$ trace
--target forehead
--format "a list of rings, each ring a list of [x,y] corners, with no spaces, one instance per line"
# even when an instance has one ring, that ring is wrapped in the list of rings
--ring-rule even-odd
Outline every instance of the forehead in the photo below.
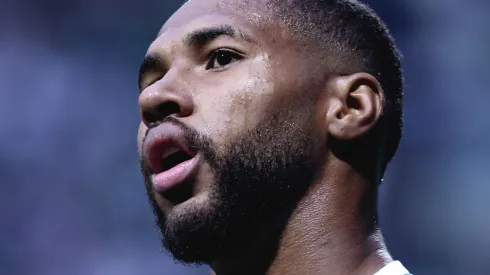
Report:
[[[269,12],[266,11],[268,6],[268,0],[192,0],[187,2],[172,15],[163,27],[161,31],[163,31],[168,27],[182,25],[187,21],[194,19],[203,15],[224,14],[231,16],[237,16],[249,19],[251,21],[255,21],[260,18],[260,19],[265,20]]]
[[[247,31],[258,38],[272,38],[277,41],[280,35],[284,40],[287,33],[281,24],[272,18],[272,13],[268,12],[267,4],[268,0],[193,0],[187,2],[171,16],[159,31],[158,37],[165,36],[167,41],[173,40],[193,31],[197,29],[204,28],[209,26],[226,24],[235,27],[239,30]]]

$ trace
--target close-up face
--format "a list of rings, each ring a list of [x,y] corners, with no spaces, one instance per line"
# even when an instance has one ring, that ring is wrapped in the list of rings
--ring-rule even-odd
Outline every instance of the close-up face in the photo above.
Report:
[[[139,102],[142,120],[138,134],[138,146],[148,194],[164,238],[164,245],[177,259],[188,262],[210,262],[242,241],[241,232],[252,234],[276,213],[292,207],[308,187],[322,161],[324,132],[318,129],[321,123],[317,101],[323,83],[315,71],[308,70],[309,59],[300,51],[301,46],[284,26],[274,25],[266,12],[247,13],[229,1],[206,0],[188,2],[167,21],[149,48],[141,69]]]

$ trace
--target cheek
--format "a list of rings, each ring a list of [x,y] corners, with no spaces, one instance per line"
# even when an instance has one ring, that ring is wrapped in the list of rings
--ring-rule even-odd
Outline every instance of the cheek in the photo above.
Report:
[[[196,97],[196,102],[200,103],[200,114],[204,129],[199,129],[216,141],[223,140],[231,140],[240,136],[248,130],[253,128],[262,120],[273,99],[274,90],[274,86],[268,75],[268,71],[259,67],[265,68],[264,64],[255,64],[253,63],[248,66],[244,66],[239,70],[221,78],[219,83],[214,86],[211,93],[202,93]]]
[[[228,140],[236,138],[247,130],[252,128],[261,120],[261,116],[264,112],[269,101],[266,95],[267,87],[252,80],[240,83],[240,88],[232,86],[229,87],[229,93],[214,97],[212,101],[203,101],[202,114],[205,128],[203,132],[215,140],[220,139]]]

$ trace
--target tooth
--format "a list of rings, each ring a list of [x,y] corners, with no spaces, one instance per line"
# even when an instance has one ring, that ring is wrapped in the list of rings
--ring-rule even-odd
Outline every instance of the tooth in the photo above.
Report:
[[[176,147],[172,147],[167,149],[163,152],[162,159],[164,159],[168,156],[172,154],[181,150],[181,149]]]

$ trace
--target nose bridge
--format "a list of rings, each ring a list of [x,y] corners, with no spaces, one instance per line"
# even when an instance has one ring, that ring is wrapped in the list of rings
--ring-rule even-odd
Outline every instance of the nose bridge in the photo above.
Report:
[[[175,62],[162,78],[143,90],[139,98],[139,103],[143,122],[148,123],[152,123],[163,120],[166,117],[170,115],[175,115],[181,117],[190,116],[193,112],[194,106],[189,85],[185,80],[185,67],[178,64],[178,62]]]

